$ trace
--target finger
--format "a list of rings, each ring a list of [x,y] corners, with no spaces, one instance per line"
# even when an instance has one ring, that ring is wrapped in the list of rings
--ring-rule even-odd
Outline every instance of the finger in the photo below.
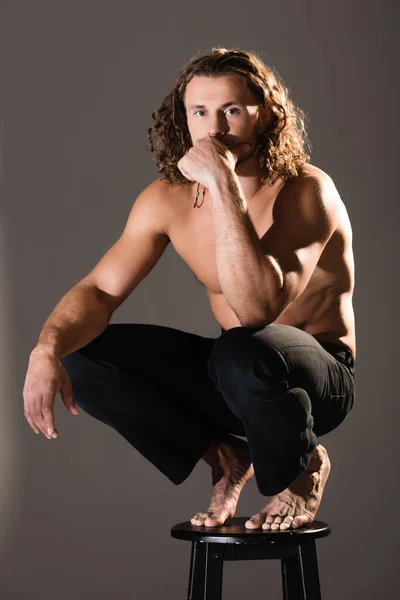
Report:
[[[34,421],[32,417],[28,400],[27,394],[24,387],[23,395],[24,405],[24,415],[30,426],[34,431],[34,432],[38,434],[42,432],[40,430],[37,426]]]
[[[27,420],[30,426],[36,434],[40,434],[41,433],[39,429],[35,424],[29,415],[25,413],[25,417]]]
[[[77,415],[79,414],[79,410],[75,402],[73,394],[72,385],[69,377],[65,377],[62,383],[62,386],[60,392],[63,401],[68,411],[69,411],[73,414]]]
[[[40,431],[46,437],[50,439],[50,437],[47,433],[42,412],[41,406],[37,405],[32,408],[30,415],[30,416],[35,425]]]
[[[28,422],[36,434],[42,433],[48,439],[55,438],[58,436],[58,432],[53,425],[51,434],[48,433],[47,428],[43,420],[43,416],[41,412],[33,412],[32,415],[28,414],[25,415]]]
[[[251,151],[252,147],[250,144],[246,143],[241,143],[229,148],[229,149],[234,156],[236,163],[241,159],[242,159]]]
[[[34,404],[31,412],[31,416],[33,420],[36,425],[45,436],[49,439],[51,439],[51,435],[46,431],[50,427],[53,431],[54,425],[52,411],[52,407],[54,404],[54,394],[49,387],[49,391],[44,395],[39,396],[39,398]],[[49,414],[51,419],[49,422]]]
[[[48,437],[57,437],[58,433],[55,427],[54,420],[54,416],[53,407],[54,403],[52,399],[45,401],[44,399],[42,407],[43,418],[45,430]]]
[[[229,149],[235,156],[239,156],[245,153],[250,150],[251,146],[247,143],[240,143],[229,148]]]
[[[185,168],[182,166],[183,158],[185,157],[183,157],[178,161],[177,166],[178,168],[184,176],[185,177],[190,180],[192,180],[189,175]]]
[[[187,171],[182,168],[180,169],[182,173],[187,179],[191,181],[195,181],[195,180],[191,178]]]

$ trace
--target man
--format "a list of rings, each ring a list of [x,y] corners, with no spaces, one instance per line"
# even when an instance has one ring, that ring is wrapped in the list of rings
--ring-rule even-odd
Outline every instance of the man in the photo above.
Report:
[[[193,516],[192,525],[216,527],[234,515],[242,487],[254,474],[260,493],[274,497],[245,523],[247,528],[280,529],[297,528],[314,519],[331,468],[327,451],[316,439],[337,427],[352,409],[355,391],[355,335],[353,307],[354,265],[351,228],[347,212],[329,175],[307,162],[303,113],[294,105],[280,79],[252,52],[214,48],[210,53],[192,59],[181,72],[159,110],[152,114],[156,124],[149,130],[150,150],[155,151],[161,178],[151,183],[136,199],[123,234],[89,274],[63,297],[45,324],[30,357],[24,389],[25,415],[34,432],[57,438],[53,413],[55,393],[60,392],[68,410],[77,415],[76,402],[88,413],[115,429],[177,485],[186,478],[201,456],[212,469],[212,497],[208,509]],[[219,339],[206,338],[167,327],[145,324],[108,324],[112,314],[155,265],[170,241],[192,270],[197,280],[205,286],[213,314],[223,330]]]

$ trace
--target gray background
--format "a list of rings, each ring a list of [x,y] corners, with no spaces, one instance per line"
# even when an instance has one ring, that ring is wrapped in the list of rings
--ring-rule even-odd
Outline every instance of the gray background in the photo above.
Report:
[[[202,460],[182,486],[174,486],[112,429],[82,412],[77,418],[67,412],[59,395],[56,400],[57,441],[35,435],[24,418],[22,392],[29,353],[45,320],[63,294],[88,273],[121,234],[134,199],[158,175],[153,156],[145,148],[151,116],[187,59],[217,45],[254,50],[280,73],[296,102],[310,117],[308,130],[313,148],[311,162],[331,174],[347,207],[353,228],[356,269],[355,309],[357,341],[357,394],[353,412],[339,428],[321,440],[330,453],[332,468],[318,516],[332,525],[333,535],[317,543],[324,600],[366,600],[394,593],[400,582],[393,554],[399,552],[399,492],[397,432],[399,420],[397,348],[398,266],[398,50],[394,40],[399,16],[394,2],[171,2],[139,6],[126,2],[36,2],[2,3],[2,72],[7,83],[5,157],[1,164],[2,193],[0,231],[0,448],[1,598],[5,600],[50,599],[182,599],[186,597],[190,546],[169,536],[169,527],[208,506],[211,485],[209,468]],[[111,322],[157,323],[216,338],[220,331],[208,306],[205,292],[170,245],[152,272],[114,314]],[[223,598],[281,598],[279,562],[226,563]],[[248,517],[267,503],[252,480],[243,491],[236,515]]]

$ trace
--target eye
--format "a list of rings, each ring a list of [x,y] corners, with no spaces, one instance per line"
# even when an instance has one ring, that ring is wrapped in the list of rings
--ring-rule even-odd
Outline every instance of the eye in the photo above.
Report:
[[[227,111],[225,112],[232,111],[237,111],[235,112],[240,113],[240,110],[237,108],[230,108],[232,109],[227,109]],[[199,110],[195,112],[194,115],[196,115],[201,112],[203,113],[206,111],[202,110]]]

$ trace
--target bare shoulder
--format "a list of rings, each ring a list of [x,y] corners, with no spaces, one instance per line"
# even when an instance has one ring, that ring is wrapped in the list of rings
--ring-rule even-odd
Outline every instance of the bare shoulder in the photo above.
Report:
[[[334,181],[329,174],[318,167],[309,163],[305,163],[299,170],[299,182],[302,181],[307,182],[308,188],[315,191],[320,198],[322,203],[326,204],[326,208],[331,207],[332,210],[336,209],[340,210],[344,205]]]
[[[332,177],[325,171],[316,166],[309,163],[306,163],[298,168],[298,175],[290,180],[292,188],[307,188],[312,189],[313,185],[316,189],[320,189],[321,193],[325,195],[328,194],[338,193]]]
[[[133,205],[131,212],[132,216],[136,219],[143,217],[146,221],[151,220],[153,228],[159,232],[168,236],[169,226],[170,220],[172,216],[174,199],[176,197],[178,188],[159,178],[157,178],[147,185],[137,197]]]
[[[190,185],[172,185],[167,181],[160,178],[153,182],[154,190],[157,201],[155,201],[159,204],[163,219],[164,231],[169,238],[174,223],[178,220],[186,215],[188,206],[189,206],[188,199],[193,191],[194,184]]]
[[[90,284],[95,287],[103,300],[112,312],[116,309],[151,271],[162,255],[170,241],[168,233],[171,212],[168,200],[169,188],[160,180],[155,180],[145,187],[136,198],[131,209],[124,229],[119,238],[82,281]]]
[[[298,175],[289,179],[282,190],[282,201],[277,203],[275,208],[277,216],[281,213],[283,214],[289,210],[292,212],[295,206],[306,211],[314,209],[319,210],[335,219],[338,215],[342,202],[337,189],[330,175],[321,169],[309,163],[307,163],[298,168]]]
[[[351,229],[350,221],[347,209],[345,203],[340,195],[333,178],[326,172],[314,165],[306,164],[301,167],[299,174],[299,179],[303,178],[304,180],[308,181],[308,185],[310,190],[314,189],[321,201],[321,205],[330,212],[336,212],[337,216],[342,224],[346,225],[347,229]]]
[[[331,238],[340,245],[351,247],[353,234],[350,218],[345,204],[339,193],[335,184],[331,176],[327,173],[314,165],[307,163],[302,166],[299,170],[298,177],[293,178],[288,195],[291,206],[301,197],[304,201],[301,206],[312,214],[314,209],[321,217],[334,233]]]

